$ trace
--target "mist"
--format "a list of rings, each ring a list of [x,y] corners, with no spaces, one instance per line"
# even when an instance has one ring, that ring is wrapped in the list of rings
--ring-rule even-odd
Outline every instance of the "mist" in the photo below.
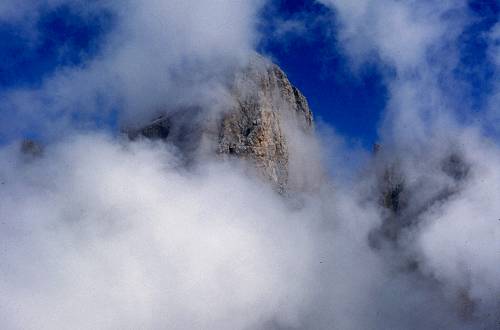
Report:
[[[164,1],[150,1],[143,3],[127,1],[84,2],[67,0],[55,1],[33,1],[4,5],[6,14],[15,11],[17,15],[0,15],[4,20],[25,18],[18,24],[22,27],[23,35],[35,46],[39,38],[36,25],[31,22],[48,11],[69,7],[71,12],[86,19],[93,14],[109,17],[108,29],[102,32],[102,40],[96,54],[83,59],[79,65],[58,67],[55,71],[45,77],[39,86],[9,89],[0,95],[3,112],[8,114],[1,124],[2,135],[11,138],[28,131],[36,130],[48,139],[55,139],[59,133],[75,127],[87,130],[95,127],[97,121],[117,116],[120,126],[143,124],[159,113],[181,108],[190,109],[203,107],[208,112],[222,111],[228,108],[228,83],[233,78],[235,70],[246,65],[254,50],[258,37],[256,28],[258,11],[262,1],[218,1],[214,2]]]
[[[0,328],[7,329],[397,329],[497,329],[500,324],[500,156],[498,129],[500,85],[494,79],[480,107],[474,100],[460,57],[460,36],[474,19],[465,1],[317,1],[334,13],[338,41],[355,77],[366,64],[378,66],[388,91],[388,102],[379,125],[379,143],[373,151],[350,143],[328,123],[318,122],[314,134],[305,134],[291,124],[283,128],[290,146],[290,179],[293,189],[289,194],[280,194],[249,170],[244,161],[197,153],[191,166],[186,166],[181,149],[174,144],[144,139],[130,140],[116,129],[102,126],[111,115],[119,128],[138,127],[164,113],[202,113],[196,120],[205,121],[231,110],[233,103],[231,84],[256,55],[260,39],[259,13],[267,1],[116,1],[94,2],[33,0],[0,4],[0,21],[18,24],[37,43],[37,27],[29,22],[45,11],[67,5],[80,16],[105,11],[112,21],[97,53],[76,65],[59,67],[34,86],[13,87],[0,93],[0,136],[7,141],[0,146]],[[498,77],[499,53],[499,22],[483,37],[487,46],[487,63]],[[35,131],[44,147],[39,153],[19,148],[23,137]],[[283,21],[279,30],[296,23]]]

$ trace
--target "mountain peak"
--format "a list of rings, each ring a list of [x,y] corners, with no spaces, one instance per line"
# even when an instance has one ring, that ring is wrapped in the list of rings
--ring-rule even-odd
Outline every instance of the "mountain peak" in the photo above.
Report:
[[[285,73],[276,65],[257,55],[246,67],[237,73],[229,89],[233,100],[231,108],[222,112],[215,120],[199,120],[195,118],[201,110],[193,111],[188,115],[182,111],[170,111],[140,128],[127,131],[129,138],[134,139],[140,136],[151,139],[159,139],[172,142],[183,153],[190,153],[198,149],[203,140],[208,140],[211,150],[223,157],[236,157],[251,165],[261,176],[270,182],[277,191],[284,194],[289,183],[290,143],[290,136],[296,134],[311,134],[313,130],[313,116],[306,99],[298,89],[290,83]],[[198,131],[194,140],[192,134],[184,134],[188,131]],[[183,140],[183,136],[191,136],[189,141]]]

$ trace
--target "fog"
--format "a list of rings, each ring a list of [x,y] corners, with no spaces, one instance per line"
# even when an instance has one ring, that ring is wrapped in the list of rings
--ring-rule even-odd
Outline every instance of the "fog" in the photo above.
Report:
[[[291,126],[284,127],[290,146],[290,181],[295,184],[289,194],[280,195],[239,161],[206,155],[186,168],[181,149],[171,144],[143,139],[131,140],[97,124],[115,112],[120,126],[139,125],[164,112],[201,110],[204,119],[232,108],[230,84],[236,73],[253,58],[260,37],[257,26],[264,1],[107,1],[86,5],[78,1],[28,1],[0,4],[0,19],[22,25],[36,36],[36,27],[28,23],[40,10],[67,4],[77,11],[109,11],[114,21],[97,55],[78,66],[60,68],[45,78],[40,86],[15,88],[0,93],[1,133],[10,140],[0,148],[0,328],[7,329],[433,329],[497,329],[500,324],[500,178],[497,130],[499,84],[494,82],[483,108],[475,108],[466,78],[455,73],[461,70],[459,36],[473,19],[464,1],[318,1],[332,10],[339,24],[338,38],[355,76],[366,63],[379,66],[390,95],[379,128],[380,144],[374,152],[352,145],[327,124],[318,123],[313,137]],[[485,37],[489,62],[498,76],[498,22]],[[23,134],[35,130],[43,142],[43,151],[36,153],[19,149]]]

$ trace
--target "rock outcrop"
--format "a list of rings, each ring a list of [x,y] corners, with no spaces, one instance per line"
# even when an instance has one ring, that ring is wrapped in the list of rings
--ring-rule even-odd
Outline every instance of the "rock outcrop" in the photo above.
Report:
[[[20,146],[20,150],[23,157],[26,161],[29,161],[38,158],[42,156],[44,152],[43,146],[41,144],[34,140],[30,139],[26,139],[21,142]]]
[[[436,206],[451,198],[461,190],[462,185],[467,179],[470,173],[470,165],[459,150],[451,149],[446,157],[433,160],[434,166],[424,175],[412,175],[410,170],[391,155],[383,151],[381,146],[377,144],[374,147],[375,190],[374,194],[381,208],[383,221],[380,227],[372,235],[372,243],[382,239],[397,243],[402,233],[410,227],[418,226],[421,216]],[[424,195],[417,193],[422,190],[427,192]]]
[[[275,185],[280,192],[286,190],[289,171],[289,151],[286,130],[288,125],[307,133],[312,129],[313,121],[312,114],[305,98],[290,82],[284,73],[277,65],[256,61],[246,70],[237,77],[233,92],[237,103],[234,109],[223,117],[219,132],[218,153],[237,156],[253,162],[261,173]]]
[[[152,139],[159,139],[170,141],[176,145],[182,144],[179,148],[183,153],[197,148],[192,146],[204,139],[209,141],[213,146],[213,150],[222,157],[236,157],[245,161],[250,164],[281,193],[286,192],[289,176],[289,163],[290,153],[288,136],[298,131],[302,134],[311,134],[313,126],[313,117],[305,98],[297,88],[292,85],[285,74],[278,66],[267,61],[260,57],[256,57],[247,68],[236,74],[232,86],[229,87],[233,100],[231,109],[221,111],[215,122],[209,121],[202,123],[195,119],[188,120],[178,119],[183,116],[182,111],[170,111],[143,127],[127,131],[129,137],[133,139],[141,136]],[[198,142],[191,141],[187,143],[182,141],[182,131],[197,132],[196,138]],[[190,133],[191,139],[194,134]]]

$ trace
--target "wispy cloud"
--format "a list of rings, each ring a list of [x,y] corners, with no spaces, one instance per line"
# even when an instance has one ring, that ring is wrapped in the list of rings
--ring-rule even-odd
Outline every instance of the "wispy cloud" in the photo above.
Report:
[[[148,141],[130,141],[96,128],[98,121],[114,113],[122,125],[148,120],[160,111],[201,108],[210,113],[229,107],[231,100],[227,87],[235,72],[253,56],[259,36],[257,26],[263,1],[130,1],[82,2],[33,0],[0,4],[0,20],[22,24],[36,35],[36,27],[25,21],[37,15],[37,9],[67,5],[77,10],[112,12],[114,25],[105,36],[99,52],[79,65],[62,67],[47,76],[40,86],[4,90],[0,96],[0,111],[6,114],[0,125],[1,132],[13,140],[0,148],[0,327],[8,329],[101,328],[236,329],[495,329],[500,319],[498,298],[500,291],[498,260],[500,253],[500,179],[498,142],[485,133],[488,123],[498,118],[498,85],[484,96],[489,109],[476,115],[485,125],[468,120],[476,112],[465,91],[468,83],[454,73],[460,66],[460,36],[470,21],[470,8],[462,1],[349,1],[320,0],[334,13],[337,21],[320,21],[337,29],[339,44],[350,58],[353,74],[366,63],[379,65],[390,95],[380,132],[381,147],[375,155],[363,150],[352,150],[331,129],[319,127],[319,139],[288,131],[291,180],[299,187],[314,185],[314,189],[303,189],[285,198],[274,193],[266,184],[256,180],[237,163],[224,162],[216,157],[204,157],[200,165],[186,170],[174,146]],[[16,141],[23,133],[35,131],[48,138],[42,157],[26,157]],[[498,76],[498,24],[486,33],[488,59]],[[277,34],[307,33],[301,20],[278,25]],[[321,171],[324,165],[335,173],[329,181]]]

